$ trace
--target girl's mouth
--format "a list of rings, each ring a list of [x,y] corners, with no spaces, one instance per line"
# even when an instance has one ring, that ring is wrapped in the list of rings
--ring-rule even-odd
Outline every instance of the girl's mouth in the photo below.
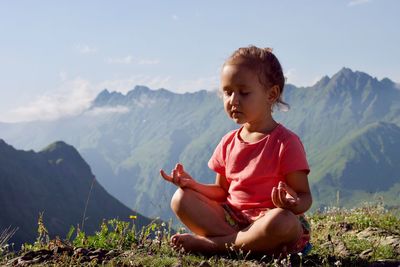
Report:
[[[242,112],[234,110],[235,111],[231,111],[232,116],[236,116],[242,114]]]

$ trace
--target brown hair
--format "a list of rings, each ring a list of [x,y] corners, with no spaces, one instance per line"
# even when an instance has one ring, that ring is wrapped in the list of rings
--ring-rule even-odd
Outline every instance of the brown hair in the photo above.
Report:
[[[278,105],[279,108],[283,107],[286,111],[290,106],[282,100],[282,96],[284,88],[285,79],[281,65],[279,61],[276,56],[272,52],[272,48],[261,48],[251,45],[251,46],[239,48],[226,60],[223,66],[230,64],[238,64],[243,65],[253,70],[257,71],[260,83],[269,88],[275,85],[278,85],[280,93],[276,103],[273,105]]]

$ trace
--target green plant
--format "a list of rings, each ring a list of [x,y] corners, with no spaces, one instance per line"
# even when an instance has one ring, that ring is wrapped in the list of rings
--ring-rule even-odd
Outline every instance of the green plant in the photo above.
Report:
[[[110,249],[129,249],[132,245],[137,242],[136,232],[134,224],[133,224],[115,219],[112,219],[108,221],[103,221],[100,227],[100,231],[95,232],[95,234],[91,236],[88,236],[82,231],[78,228],[77,233],[75,238],[72,242],[74,246],[85,247],[97,248]],[[75,228],[71,228],[68,234],[70,238],[73,233]]]

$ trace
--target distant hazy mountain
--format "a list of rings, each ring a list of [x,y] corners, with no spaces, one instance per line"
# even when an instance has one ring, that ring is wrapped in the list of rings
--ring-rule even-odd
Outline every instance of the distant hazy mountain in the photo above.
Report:
[[[105,90],[97,96],[90,109],[78,116],[52,122],[37,122],[14,124],[0,124],[0,136],[17,147],[36,148],[55,140],[64,140],[76,146],[92,167],[101,184],[112,194],[129,206],[149,216],[171,217],[169,202],[175,188],[162,180],[158,173],[160,168],[170,170],[177,161],[182,162],[190,173],[200,181],[210,183],[214,182],[215,175],[207,167],[207,162],[220,138],[229,130],[238,127],[231,122],[224,113],[222,103],[216,92],[201,91],[194,93],[176,94],[163,89],[153,90],[143,86],[138,86],[125,95]],[[296,87],[290,84],[285,87],[284,100],[292,106],[288,112],[274,111],[275,118],[298,134],[304,142],[312,168],[310,179],[314,191],[316,207],[335,201],[337,191],[343,191],[342,204],[353,203],[373,191],[392,196],[398,196],[400,191],[396,185],[397,177],[382,177],[392,172],[380,172],[382,176],[376,179],[368,178],[371,182],[368,188],[347,189],[349,179],[366,176],[366,172],[372,173],[369,169],[345,167],[341,172],[338,162],[345,162],[349,166],[369,160],[367,150],[383,128],[398,127],[400,123],[400,91],[393,82],[388,79],[378,80],[364,73],[344,68],[330,78],[325,76],[312,87]],[[370,145],[361,146],[353,152],[358,155],[350,158],[351,153],[343,155],[337,151],[344,149],[341,145],[351,139],[351,144],[366,142]],[[389,168],[387,162],[396,162],[395,154],[381,153],[377,157],[390,157],[387,161],[380,159],[373,168]],[[361,132],[375,124],[380,126],[378,130],[368,132],[376,137],[364,138]],[[379,188],[382,178],[387,182],[388,186]],[[328,188],[327,185],[330,175],[335,182]],[[389,166],[399,172],[400,168],[395,165]]]
[[[57,235],[64,239],[71,225],[72,226],[82,225],[85,207],[87,202],[87,208],[83,228],[84,232],[91,233],[98,229],[103,219],[116,218],[123,220],[129,220],[129,215],[136,214],[106,192],[103,188],[94,178],[88,165],[73,147],[62,142],[56,142],[39,152],[17,150],[0,139],[0,229],[2,230],[8,227],[19,228],[10,241],[19,245],[25,242],[32,242],[37,236],[37,222],[40,212],[43,212],[44,223],[52,237]],[[138,215],[137,224],[142,225],[149,223],[148,218]]]

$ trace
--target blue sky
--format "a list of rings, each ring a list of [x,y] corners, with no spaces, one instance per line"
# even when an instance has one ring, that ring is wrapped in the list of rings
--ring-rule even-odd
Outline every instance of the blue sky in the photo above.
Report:
[[[240,1],[224,0],[182,1],[0,1],[0,121],[22,121],[40,119],[54,119],[79,113],[87,107],[98,92],[104,89],[126,92],[138,84],[156,89],[162,87],[175,92],[195,91],[202,89],[212,90],[218,88],[219,69],[224,60],[237,48],[251,44],[264,47],[272,47],[282,64],[289,83],[300,86],[311,85],[324,75],[331,76],[345,66],[355,70],[364,71],[379,79],[386,77],[400,83],[400,33],[400,0],[358,0]]]

